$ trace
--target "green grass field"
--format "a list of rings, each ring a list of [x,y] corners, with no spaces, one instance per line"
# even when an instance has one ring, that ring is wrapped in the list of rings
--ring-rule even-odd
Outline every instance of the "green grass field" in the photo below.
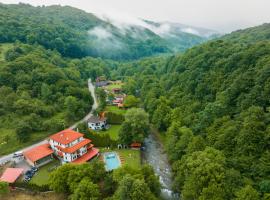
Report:
[[[105,131],[99,131],[98,134],[108,134],[111,138],[113,140],[118,140],[119,131],[121,127],[121,125],[111,125],[109,129]]]
[[[111,84],[105,87],[106,90],[111,91],[112,91],[112,89],[118,88],[122,88],[123,84],[124,83],[114,84],[115,83]]]
[[[116,106],[106,106],[105,111],[112,112],[118,114],[123,114],[124,115],[127,111],[128,110],[120,109]]]
[[[0,156],[5,155],[11,153],[28,146],[36,142],[40,141],[44,139],[49,135],[51,135],[47,132],[45,132],[31,133],[31,135],[29,141],[22,143],[21,143],[17,140],[15,131],[14,129],[10,129],[0,128]],[[7,136],[9,137],[8,142],[5,141]]]
[[[136,169],[140,168],[141,164],[141,161],[140,150],[124,149],[122,150],[116,150],[117,153],[124,158],[124,165],[127,165]]]
[[[55,160],[51,162],[46,165],[43,166],[39,168],[38,172],[34,175],[30,182],[31,183],[32,183],[42,186],[40,185],[44,185],[48,184],[49,178],[49,176],[51,172],[48,170],[51,168],[59,165],[61,163],[57,160]]]
[[[30,133],[30,138],[26,141],[28,142],[19,142],[17,139],[15,131],[15,126],[21,118],[19,118],[19,117],[15,115],[11,117],[6,119],[0,117],[0,122],[1,126],[3,123],[3,127],[0,127],[0,156],[8,154],[19,150],[23,148],[31,145],[35,143],[43,140],[49,136],[50,135],[55,133],[46,131],[42,132],[36,132]],[[63,113],[59,113],[57,114],[51,118],[51,120],[64,118]],[[66,128],[67,127],[71,124],[65,124]],[[6,142],[7,138],[8,136],[8,142]]]

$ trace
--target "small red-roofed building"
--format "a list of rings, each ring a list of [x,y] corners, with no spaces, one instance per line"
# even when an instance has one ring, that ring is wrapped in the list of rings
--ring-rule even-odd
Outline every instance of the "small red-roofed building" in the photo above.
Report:
[[[119,109],[124,109],[124,104],[120,103],[117,104],[119,105],[117,105]]]
[[[122,89],[120,88],[113,88],[112,91],[114,94],[118,94],[121,93]]]
[[[53,159],[53,151],[48,143],[44,144],[34,147],[33,148],[23,152],[23,154],[27,162],[32,166],[39,167],[44,165],[52,161]]]
[[[140,144],[142,143],[133,142],[135,143],[133,143],[129,146],[133,149],[140,149],[142,145]]]
[[[14,183],[21,175],[23,173],[24,169],[18,168],[7,168],[4,172],[0,178],[0,182],[6,182],[10,184]]]
[[[93,142],[89,139],[84,138],[82,133],[77,132],[70,129],[66,129],[53,135],[49,137],[49,143],[54,152],[55,155],[60,159],[62,163],[67,163],[71,162],[76,163],[81,163],[86,162],[99,154],[99,150],[95,148],[93,148],[93,144],[90,143]]]

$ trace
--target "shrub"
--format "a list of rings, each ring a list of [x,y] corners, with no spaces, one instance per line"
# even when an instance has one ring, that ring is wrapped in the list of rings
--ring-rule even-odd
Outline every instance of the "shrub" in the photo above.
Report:
[[[0,197],[4,195],[9,193],[9,187],[8,183],[4,182],[0,182]]]

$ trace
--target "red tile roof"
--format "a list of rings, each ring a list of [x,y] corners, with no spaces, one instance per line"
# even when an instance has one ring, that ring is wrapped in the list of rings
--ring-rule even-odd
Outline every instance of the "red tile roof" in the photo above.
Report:
[[[14,183],[19,177],[22,174],[23,170],[24,169],[18,168],[7,168],[4,172],[0,178],[0,182],[1,181],[9,183]]]
[[[135,142],[130,145],[132,148],[137,148],[141,147],[141,143],[135,143]]]
[[[113,100],[113,103],[122,103],[124,101],[122,100]]]
[[[24,152],[23,153],[26,158],[33,162],[34,162],[43,158],[53,153],[53,150],[51,149],[49,144],[43,144],[39,146],[38,146]]]
[[[120,103],[118,103],[118,107],[124,107],[124,104]]]
[[[58,149],[63,152],[68,153],[72,153],[78,150],[84,146],[90,143],[92,141],[88,139],[85,139],[80,142],[71,147],[64,148],[60,146],[57,146]]]
[[[60,151],[57,152],[58,156],[63,157],[63,153]]]
[[[81,133],[77,132],[70,129],[67,129],[50,136],[50,140],[51,139],[55,141],[60,143],[61,144],[65,144],[63,145],[70,143],[79,138],[85,136]]]
[[[90,150],[85,154],[79,158],[73,161],[73,163],[80,164],[86,162],[94,157],[99,153],[99,149],[93,148]]]

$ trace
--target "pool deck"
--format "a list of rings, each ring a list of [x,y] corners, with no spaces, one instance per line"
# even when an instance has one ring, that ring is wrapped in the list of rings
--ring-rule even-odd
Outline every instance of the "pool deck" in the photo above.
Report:
[[[121,167],[122,163],[123,165],[124,159],[120,157],[118,153],[114,151],[111,152],[106,152],[101,154],[100,159],[105,163],[105,167],[106,171],[110,171],[118,168]],[[107,163],[106,160],[106,155],[111,155],[109,154],[113,154],[115,155],[117,160],[118,160],[119,166],[116,166],[118,167],[112,169],[108,169]]]

